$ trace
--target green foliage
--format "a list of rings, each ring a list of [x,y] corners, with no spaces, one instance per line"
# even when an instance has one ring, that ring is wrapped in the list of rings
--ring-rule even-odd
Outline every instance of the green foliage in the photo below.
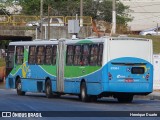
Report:
[[[106,22],[111,22],[112,20],[112,1],[110,0],[104,0],[103,2],[99,2],[100,0],[95,1],[91,0],[85,0],[84,9],[84,15],[92,16],[94,19],[103,20],[108,21]],[[120,2],[116,2],[116,9],[117,17],[116,15],[117,20],[117,24],[125,24],[130,21],[133,19],[125,12],[128,11],[129,11],[129,7],[124,5]]]
[[[80,0],[43,0],[44,3],[43,8],[44,8],[43,11],[44,15],[47,15],[48,13],[48,4],[51,8],[50,11],[50,15],[55,16],[75,16],[76,14],[80,15]],[[112,20],[112,0],[83,0],[83,7],[84,5],[83,12],[84,10],[83,15],[86,16],[92,16],[93,19],[104,20],[108,22],[111,22]],[[40,1],[42,0],[19,0],[19,3],[23,8],[22,14],[31,15],[40,15]],[[125,12],[129,10],[129,7],[122,4],[122,3],[118,1],[116,2],[117,20],[117,24],[125,24],[129,21],[133,20],[132,19],[132,18]]]
[[[117,5],[117,11],[116,9],[117,13],[117,17],[116,15],[117,19],[117,23],[120,24],[125,24],[130,21],[132,21],[133,18],[128,14],[127,15],[127,11],[130,11],[129,6],[125,6],[120,2],[118,2]]]
[[[23,8],[22,13],[28,15],[39,15],[40,13],[40,0],[20,0],[19,3]]]
[[[0,40],[0,49],[6,49],[6,45],[7,47],[10,41],[8,40]]]

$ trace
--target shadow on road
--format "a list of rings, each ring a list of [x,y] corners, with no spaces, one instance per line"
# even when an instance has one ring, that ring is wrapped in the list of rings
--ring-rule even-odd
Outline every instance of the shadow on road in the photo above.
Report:
[[[83,103],[86,104],[91,104],[89,103],[93,104],[91,103],[100,104],[118,104],[116,105],[121,104],[126,104],[131,105],[129,104],[134,105],[134,104],[139,105],[137,104],[141,105],[142,103],[144,104],[148,104],[148,102],[151,103],[156,102],[154,103],[158,102],[156,100],[154,101],[149,101],[145,99],[136,99],[136,98],[131,102],[133,103],[120,103],[117,101],[118,100],[111,97],[105,97],[100,99],[99,98],[96,102],[90,101],[92,102]],[[78,97],[79,96],[71,95],[63,95],[60,97],[55,96],[55,97],[49,99],[47,98],[46,97],[44,93],[27,93],[26,95],[27,97],[38,98],[44,98],[52,101],[53,100],[64,101],[69,102],[73,102],[82,103]]]
[[[147,99],[141,98],[137,98],[135,97],[132,103],[120,103],[117,101],[118,100],[111,97],[104,97],[106,98],[99,99],[95,102],[92,101],[88,103],[104,104],[141,104],[141,102],[139,102],[139,100],[143,102],[143,104],[149,104],[147,103],[149,102],[145,100]],[[78,97],[78,96],[66,94],[67,95],[62,95],[61,97],[53,96],[54,97],[48,100],[59,100],[63,101],[64,100],[70,102],[81,102],[79,98]],[[16,92],[16,90],[14,91],[10,92],[12,93],[6,93],[11,95],[9,96],[20,97],[25,97],[36,98],[40,99],[38,98],[43,98],[47,99],[45,93],[35,93],[27,92],[25,96],[18,96]],[[0,82],[0,89],[5,89],[5,82]],[[153,100],[152,101],[148,101],[150,102],[153,102]],[[154,103],[155,102],[157,101],[154,101]]]

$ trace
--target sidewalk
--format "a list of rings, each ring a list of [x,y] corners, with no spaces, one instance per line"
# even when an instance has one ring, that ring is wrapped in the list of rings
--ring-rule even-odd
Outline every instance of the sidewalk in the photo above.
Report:
[[[154,99],[160,100],[160,90],[156,90],[154,91],[150,94],[147,96],[151,99],[149,100],[156,100]]]
[[[141,98],[153,100],[160,100],[160,90],[156,90],[154,91],[150,94],[145,96],[141,96],[137,95],[134,97],[138,98]]]

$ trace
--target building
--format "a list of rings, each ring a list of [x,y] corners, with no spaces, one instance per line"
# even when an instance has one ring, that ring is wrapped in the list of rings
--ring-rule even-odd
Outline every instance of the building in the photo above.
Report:
[[[160,0],[119,0],[125,5],[131,6],[130,7],[131,11],[129,11],[129,14],[133,17],[133,21],[128,23],[128,27],[129,26],[131,31],[139,31],[150,28],[157,27],[158,24],[160,27]]]

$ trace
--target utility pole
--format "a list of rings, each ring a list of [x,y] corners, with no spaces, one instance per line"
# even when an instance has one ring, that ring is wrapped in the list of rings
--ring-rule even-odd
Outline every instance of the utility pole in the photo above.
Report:
[[[112,0],[112,33],[115,34],[116,32],[116,0]]]
[[[41,0],[40,3],[40,39],[43,39],[43,0]]]
[[[158,30],[159,32],[158,28],[159,30],[159,26],[157,22],[157,30],[156,35],[158,35]]]
[[[48,5],[48,41],[50,38],[50,5]]]
[[[80,0],[80,26],[83,26],[83,0]]]

